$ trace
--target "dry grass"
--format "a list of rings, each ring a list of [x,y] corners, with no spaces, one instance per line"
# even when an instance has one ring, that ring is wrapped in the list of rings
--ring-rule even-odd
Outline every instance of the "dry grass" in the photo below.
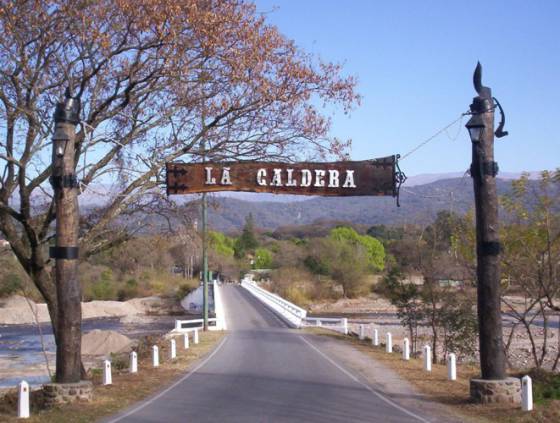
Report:
[[[459,415],[463,415],[471,420],[483,422],[560,422],[560,401],[550,401],[545,404],[536,404],[534,412],[523,412],[519,406],[514,408],[506,405],[483,405],[471,403],[469,396],[469,380],[474,377],[478,377],[480,373],[477,367],[465,365],[457,365],[457,381],[452,382],[447,380],[447,369],[445,365],[436,364],[432,365],[432,372],[424,372],[422,358],[412,358],[407,362],[403,360],[401,353],[395,352],[391,354],[386,353],[384,347],[373,347],[370,340],[362,341],[352,336],[345,336],[328,330],[312,328],[308,330],[316,334],[332,337],[341,341],[351,343],[356,349],[382,363],[408,381],[421,392],[433,398],[437,401],[453,408]]]
[[[48,423],[71,422],[82,423],[95,421],[101,418],[118,412],[147,397],[173,382],[188,371],[197,360],[209,353],[220,339],[224,336],[224,332],[201,332],[199,345],[194,345],[191,341],[191,347],[187,350],[182,349],[182,337],[177,339],[177,359],[173,361],[169,360],[169,353],[167,349],[169,342],[162,343],[163,351],[160,347],[160,367],[156,369],[151,367],[151,360],[146,357],[139,357],[139,373],[131,374],[126,371],[118,372],[113,369],[113,384],[108,386],[101,385],[101,377],[99,372],[95,372],[92,379],[95,386],[93,402],[87,403],[76,403],[46,411],[32,410],[29,422],[44,422]],[[0,421],[12,422],[21,421],[16,418],[17,401],[13,397],[2,399],[5,405],[9,405],[10,413],[5,411],[8,407],[0,407]]]

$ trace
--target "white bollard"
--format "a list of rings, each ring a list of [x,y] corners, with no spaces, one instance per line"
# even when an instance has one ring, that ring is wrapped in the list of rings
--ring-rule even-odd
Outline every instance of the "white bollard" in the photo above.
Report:
[[[392,353],[393,348],[392,341],[392,336],[390,332],[389,331],[386,335],[386,352],[388,353]]]
[[[342,320],[343,326],[343,331],[345,335],[348,335],[348,320],[347,318],[343,318]]]
[[[372,343],[375,346],[379,346],[379,338],[378,331],[379,330],[375,329],[373,330]]]
[[[322,325],[322,323],[320,319],[317,319],[316,321],[316,325],[317,327],[321,327]]]
[[[408,338],[404,338],[403,343],[403,360],[404,360],[408,361],[410,358],[410,347]]]
[[[424,370],[427,371],[431,371],[432,369],[432,361],[431,350],[430,346],[426,345],[423,349],[424,363]]]
[[[133,350],[130,354],[130,362],[129,369],[130,373],[136,373],[138,372],[137,359],[137,353],[134,351]]]
[[[529,411],[533,410],[533,399],[532,384],[532,380],[530,376],[526,375],[521,379],[522,389],[522,411]]]
[[[448,355],[448,379],[454,382],[457,378],[456,369],[456,356],[453,352]]]
[[[198,344],[199,342],[199,336],[198,329],[195,329],[194,332],[194,336],[193,341],[194,339],[194,344]]]
[[[111,362],[108,360],[104,360],[103,365],[103,385],[111,385],[112,383]]]
[[[154,345],[152,349],[152,359],[153,367],[158,367],[159,365],[159,349],[157,345]]]
[[[359,327],[359,338],[360,340],[364,340],[365,336],[364,331],[365,329],[363,324],[360,324]]]
[[[25,381],[21,381],[18,385],[18,418],[30,418],[29,395],[29,384]]]
[[[184,349],[188,349],[189,347],[189,338],[188,333],[185,333],[184,336]]]
[[[176,343],[175,339],[171,339],[170,360],[171,359],[176,359]]]

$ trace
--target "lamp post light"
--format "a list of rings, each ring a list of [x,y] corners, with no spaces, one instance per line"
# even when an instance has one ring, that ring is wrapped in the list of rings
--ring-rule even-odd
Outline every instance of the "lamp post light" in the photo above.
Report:
[[[504,119],[503,110],[492,96],[491,89],[482,85],[481,78],[482,68],[478,62],[473,78],[474,88],[478,94],[470,106],[471,118],[466,125],[472,144],[472,162],[470,170],[474,188],[476,219],[477,291],[477,310],[478,314],[481,379],[472,379],[470,392],[474,400],[485,403],[490,402],[517,401],[514,384],[519,383],[518,379],[506,379],[505,364],[505,355],[503,343],[500,286],[500,254],[498,210],[498,201],[495,177],[498,171],[498,165],[494,160],[494,134],[498,138],[508,134],[503,131]],[[498,130],[494,133],[494,110],[497,105],[500,109],[502,117]]]
[[[484,134],[485,125],[480,113],[477,112],[477,114],[473,114],[472,116],[465,126],[468,129],[470,138],[472,143],[478,143],[481,141]]]

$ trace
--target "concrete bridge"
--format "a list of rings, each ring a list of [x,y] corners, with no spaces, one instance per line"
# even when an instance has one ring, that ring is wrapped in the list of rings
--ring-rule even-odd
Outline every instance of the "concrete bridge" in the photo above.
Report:
[[[230,286],[220,288],[229,333],[208,357],[169,388],[107,420],[107,422],[361,422],[447,422],[458,421],[445,410],[423,398],[395,374],[346,344],[329,338],[306,333],[290,324],[260,298],[241,286]]]

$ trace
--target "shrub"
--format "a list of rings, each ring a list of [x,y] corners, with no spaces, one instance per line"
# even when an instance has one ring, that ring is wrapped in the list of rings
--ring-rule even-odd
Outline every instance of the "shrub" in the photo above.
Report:
[[[22,289],[22,280],[17,274],[11,273],[3,277],[0,286],[0,297],[4,297],[12,295],[16,293]]]

